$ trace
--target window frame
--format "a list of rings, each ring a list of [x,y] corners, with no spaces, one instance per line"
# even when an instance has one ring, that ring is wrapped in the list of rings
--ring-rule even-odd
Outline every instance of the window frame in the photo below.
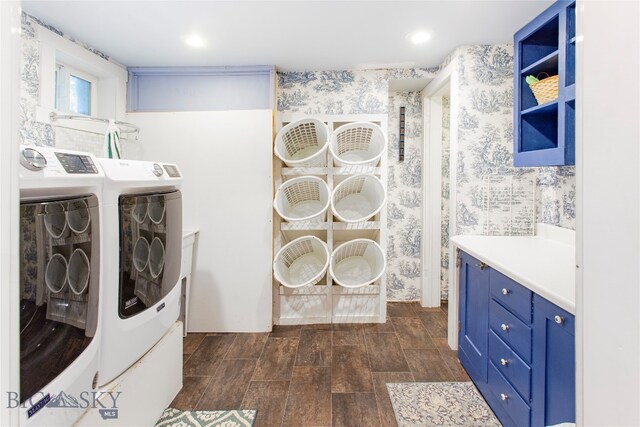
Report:
[[[67,63],[62,61],[56,61],[55,74],[54,111],[61,114],[75,114],[84,115],[70,111],[69,103],[70,93],[70,77],[74,76],[90,83],[89,117],[96,117],[98,108],[98,90],[99,80],[97,77]],[[60,91],[61,87],[64,91],[64,95],[61,95]],[[59,104],[62,99],[64,105]]]

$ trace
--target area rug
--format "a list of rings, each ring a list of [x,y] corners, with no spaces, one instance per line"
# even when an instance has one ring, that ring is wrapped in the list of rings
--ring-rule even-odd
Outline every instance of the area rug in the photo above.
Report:
[[[184,411],[172,408],[167,408],[163,413],[161,417],[157,422],[155,427],[252,427],[256,417],[257,410],[251,410],[213,411]]]
[[[501,425],[483,398],[471,382],[431,382],[427,383],[389,383],[387,386],[397,422],[399,427],[412,426],[426,426],[494,427],[500,427]]]

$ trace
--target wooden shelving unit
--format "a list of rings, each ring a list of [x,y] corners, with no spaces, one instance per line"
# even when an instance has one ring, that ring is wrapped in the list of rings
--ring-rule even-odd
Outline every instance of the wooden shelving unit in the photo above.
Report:
[[[334,284],[327,269],[327,275],[317,284],[294,289],[285,287],[273,279],[273,302],[274,324],[285,325],[323,323],[380,323],[386,321],[386,275],[372,284],[360,288],[350,289]],[[329,207],[326,221],[289,223],[282,220],[274,210],[274,255],[287,243],[296,238],[307,235],[314,235],[327,243],[330,253],[343,242],[359,238],[368,238],[377,242],[386,251],[387,228],[386,208],[370,220],[357,223],[345,223],[335,220]],[[327,167],[299,168],[289,168],[274,155],[274,192],[284,181],[298,176],[311,175],[325,179],[331,191],[338,184],[349,176],[365,173],[375,175],[381,179],[386,189],[387,175],[387,161],[385,153],[376,167],[334,167],[328,152]],[[387,115],[312,115],[327,124],[331,132],[342,125],[353,122],[366,121],[376,123],[387,135]],[[277,117],[276,121],[278,130],[287,124],[309,115],[285,114]]]

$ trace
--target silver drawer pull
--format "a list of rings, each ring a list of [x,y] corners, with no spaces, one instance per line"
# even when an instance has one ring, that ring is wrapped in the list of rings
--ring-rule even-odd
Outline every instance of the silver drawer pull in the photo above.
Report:
[[[502,393],[501,392],[500,397],[502,401],[506,401],[508,398],[508,396],[506,394]]]
[[[507,366],[509,362],[507,359],[502,358],[501,357],[500,362],[502,366]]]
[[[501,324],[500,328],[504,331],[508,331],[509,330],[509,326],[505,324]]]
[[[563,324],[564,322],[564,317],[557,315],[554,318],[555,323],[559,324]]]
[[[510,292],[511,291],[505,288],[502,289],[502,294],[504,295],[508,295]]]

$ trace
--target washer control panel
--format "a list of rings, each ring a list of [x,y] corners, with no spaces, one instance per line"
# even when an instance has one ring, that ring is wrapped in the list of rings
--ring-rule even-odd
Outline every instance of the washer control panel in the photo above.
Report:
[[[60,163],[67,173],[72,174],[97,174],[98,171],[90,156],[79,154],[73,154],[56,152],[55,154]]]
[[[177,178],[181,177],[180,173],[177,167],[173,165],[166,164],[164,165],[163,165],[169,177],[173,178]]]

